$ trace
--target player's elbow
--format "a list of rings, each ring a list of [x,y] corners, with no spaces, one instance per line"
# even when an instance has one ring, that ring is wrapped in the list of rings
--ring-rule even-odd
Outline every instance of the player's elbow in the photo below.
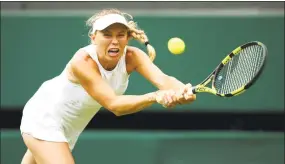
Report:
[[[120,117],[118,116],[122,116],[130,114],[130,111],[134,111],[135,109],[136,108],[125,106],[111,106],[107,109],[114,114],[114,115]]]
[[[121,116],[125,115],[124,114],[119,112],[113,112],[114,115],[118,117]]]
[[[124,113],[120,112],[120,110],[118,106],[117,106],[113,103],[108,103],[110,104],[106,106],[107,109],[115,115],[118,116],[122,116],[123,114]]]
[[[118,116],[123,116],[125,114],[117,110],[112,109],[114,110],[110,110],[115,116],[120,117]]]
[[[136,111],[137,109],[136,105],[132,103],[126,102],[126,101],[116,97],[117,98],[115,98],[111,100],[107,102],[109,103],[106,103],[104,107],[108,109],[111,112],[117,116],[121,116],[126,115],[132,113],[132,111]]]

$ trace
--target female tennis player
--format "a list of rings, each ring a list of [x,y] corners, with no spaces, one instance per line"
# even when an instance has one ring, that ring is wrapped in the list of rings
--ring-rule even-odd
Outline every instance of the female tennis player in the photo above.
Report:
[[[75,163],[71,152],[79,136],[92,118],[102,106],[118,116],[125,115],[137,112],[155,103],[159,103],[165,107],[172,107],[178,104],[190,103],[196,99],[195,95],[191,94],[190,90],[191,84],[185,85],[173,77],[166,75],[156,66],[152,62],[155,57],[155,50],[149,43],[146,34],[137,27],[136,23],[131,20],[131,16],[116,9],[107,9],[97,14],[88,19],[87,24],[92,27],[89,34],[91,41],[90,45],[79,49],[68,63],[61,74],[43,83],[38,90],[27,103],[23,111],[22,122],[20,127],[24,142],[28,149],[22,160],[22,164],[71,164]],[[153,92],[140,95],[123,95],[128,85],[130,73],[136,71],[158,88],[158,91]],[[143,51],[135,47],[127,46],[130,39],[136,39],[142,43],[146,44],[149,56]]]

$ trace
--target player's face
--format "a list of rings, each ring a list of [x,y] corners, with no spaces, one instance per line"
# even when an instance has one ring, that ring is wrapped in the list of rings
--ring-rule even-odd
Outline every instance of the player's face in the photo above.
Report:
[[[125,47],[128,43],[128,30],[126,26],[116,23],[118,24],[114,24],[101,31],[97,31],[95,37],[94,36],[94,41],[97,46],[97,51],[98,55],[103,56],[105,59],[110,60],[116,60],[118,61],[123,54]]]

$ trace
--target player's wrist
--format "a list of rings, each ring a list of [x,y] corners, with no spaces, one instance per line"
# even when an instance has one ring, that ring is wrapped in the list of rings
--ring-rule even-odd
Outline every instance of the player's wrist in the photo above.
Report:
[[[148,102],[155,103],[156,101],[157,93],[156,92],[153,92],[146,94],[147,100]]]

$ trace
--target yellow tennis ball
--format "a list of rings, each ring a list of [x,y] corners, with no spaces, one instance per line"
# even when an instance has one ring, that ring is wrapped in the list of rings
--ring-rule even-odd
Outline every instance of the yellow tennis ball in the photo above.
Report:
[[[177,37],[173,37],[175,38],[171,38],[168,42],[168,48],[171,53],[175,55],[182,54],[185,50],[185,44],[183,40]]]

